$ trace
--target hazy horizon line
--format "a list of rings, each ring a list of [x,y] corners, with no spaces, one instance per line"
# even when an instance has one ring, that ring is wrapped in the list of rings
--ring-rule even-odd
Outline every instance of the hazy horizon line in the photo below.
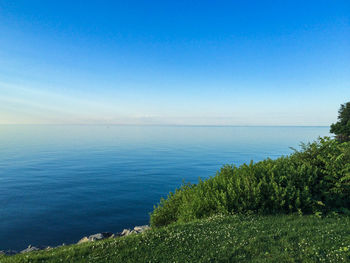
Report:
[[[183,127],[330,127],[330,125],[291,125],[293,124],[287,125],[258,125],[254,124],[238,125],[226,125],[204,124],[150,124],[128,124],[116,123],[112,124],[102,123],[95,124],[91,123],[0,123],[0,126],[17,126],[15,125],[22,126],[77,126],[156,126]]]

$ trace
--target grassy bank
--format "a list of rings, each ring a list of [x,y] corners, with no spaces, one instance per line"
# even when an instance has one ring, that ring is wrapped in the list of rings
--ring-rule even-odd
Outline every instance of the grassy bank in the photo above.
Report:
[[[236,216],[216,216],[187,223],[179,223],[152,230],[140,235],[136,235],[90,243],[61,247],[47,251],[35,252],[7,257],[0,257],[0,263],[29,262],[123,262],[268,262],[350,262],[350,217],[333,215],[322,218],[314,216],[282,215],[274,215],[266,216],[252,215]]]

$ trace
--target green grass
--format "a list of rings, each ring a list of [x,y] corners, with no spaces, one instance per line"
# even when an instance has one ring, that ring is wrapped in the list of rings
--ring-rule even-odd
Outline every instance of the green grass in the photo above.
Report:
[[[179,223],[151,230],[142,234],[78,245],[65,246],[47,251],[34,252],[12,256],[0,256],[0,263],[27,262],[124,262],[216,262],[350,262],[350,217],[336,215],[319,218],[315,216],[281,215],[260,216],[256,215],[236,215],[232,216],[216,216],[187,223]]]

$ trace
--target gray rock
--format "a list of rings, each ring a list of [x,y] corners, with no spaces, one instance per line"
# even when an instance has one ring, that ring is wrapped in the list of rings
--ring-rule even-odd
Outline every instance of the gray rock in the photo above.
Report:
[[[114,234],[109,232],[101,232],[103,233],[99,233],[92,235],[91,235],[88,237],[84,237],[78,241],[78,245],[79,244],[87,242],[93,242],[99,240],[106,239],[104,238],[114,237]]]
[[[21,253],[25,253],[39,250],[39,248],[29,245],[28,248],[27,248],[23,250],[19,252]]]
[[[129,229],[124,229],[120,234],[120,236],[126,236],[130,235],[132,231]]]
[[[0,254],[1,255],[5,255],[5,251],[2,251],[1,249]]]
[[[113,234],[114,233],[106,232],[101,232],[103,233],[99,233],[92,235],[91,235],[87,238],[91,241],[101,240],[107,238],[111,237]]]
[[[77,244],[86,243],[84,242],[89,242],[89,238],[85,236],[86,237],[84,237],[77,242]]]
[[[89,241],[93,241],[100,240],[104,239],[104,237],[102,233],[96,233],[98,234],[91,235],[88,237]]]
[[[144,226],[136,226],[134,227],[134,231],[137,233],[141,233],[145,231],[146,230],[150,229],[151,228],[147,225],[142,225]]]
[[[147,225],[142,225],[144,226],[135,226],[133,230],[129,229],[125,229],[118,235],[123,236],[127,236],[131,234],[138,234],[143,232],[151,228]]]
[[[100,233],[96,234],[89,236],[89,240],[91,241],[95,241],[104,239],[105,237],[101,234],[103,233]]]

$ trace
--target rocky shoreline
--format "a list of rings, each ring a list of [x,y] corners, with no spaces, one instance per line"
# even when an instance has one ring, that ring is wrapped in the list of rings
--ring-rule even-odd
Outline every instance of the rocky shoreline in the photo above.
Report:
[[[147,225],[142,225],[144,226],[136,226],[132,229],[124,229],[123,231],[118,233],[106,232],[99,233],[88,236],[85,236],[79,240],[76,244],[81,244],[87,242],[93,242],[109,238],[117,238],[130,235],[133,234],[139,234],[144,232],[145,231],[150,229],[151,228]],[[12,250],[0,250],[0,256],[1,254],[10,255],[14,255],[20,253],[26,253],[34,251],[45,250],[49,250],[54,248],[56,247],[46,246],[34,246],[30,245],[25,249],[20,251]],[[68,245],[63,243],[62,245],[56,246],[57,247]]]

